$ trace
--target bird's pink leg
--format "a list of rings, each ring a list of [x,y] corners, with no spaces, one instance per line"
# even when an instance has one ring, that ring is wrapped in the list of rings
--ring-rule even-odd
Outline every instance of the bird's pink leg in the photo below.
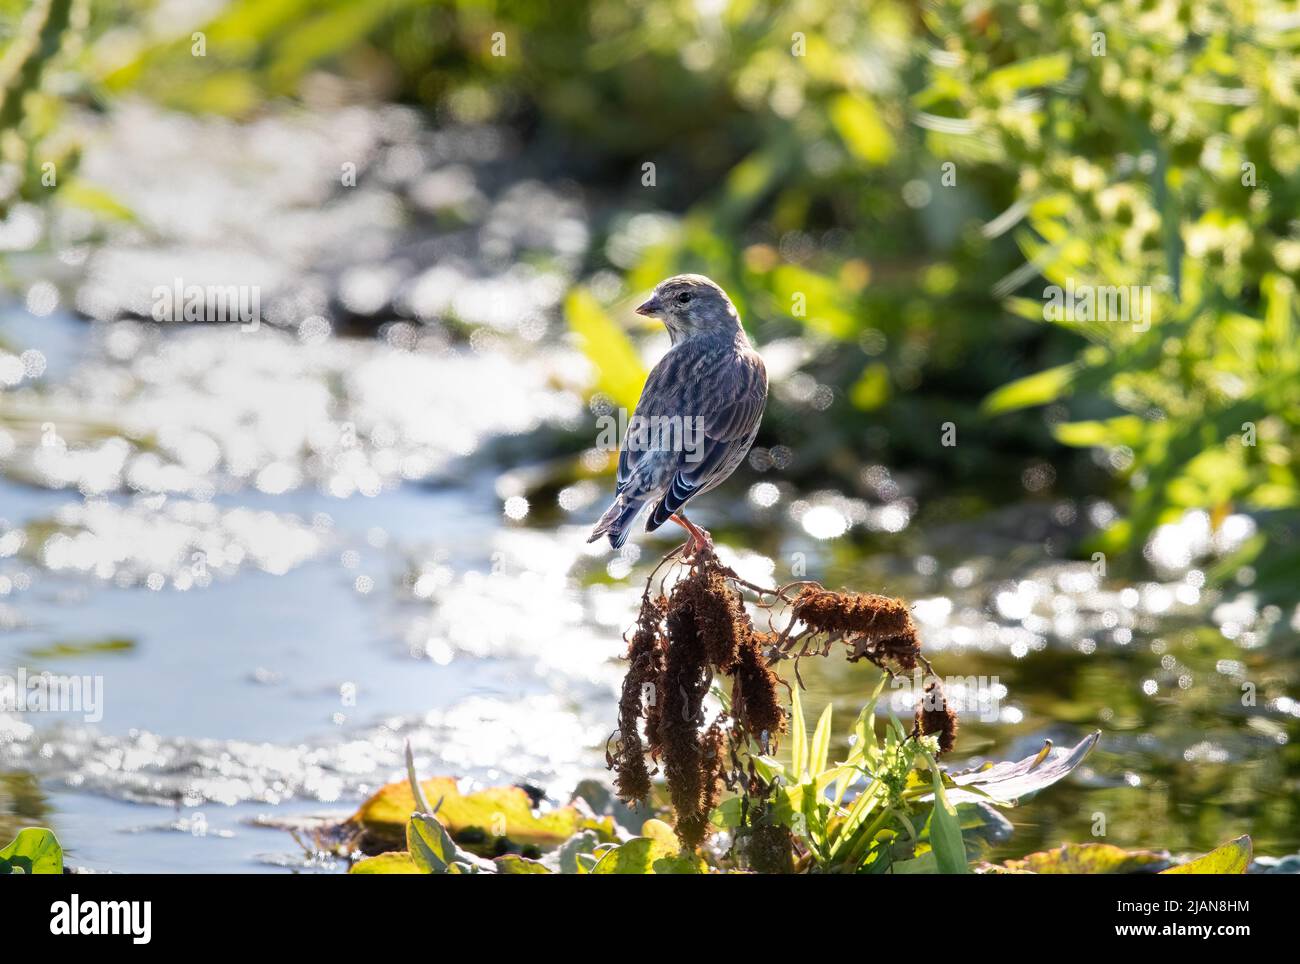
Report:
[[[687,519],[684,514],[674,514],[670,516],[671,520],[686,529],[689,534],[685,547],[684,555],[689,558],[694,555],[699,549],[708,548],[712,549],[713,543],[710,534],[706,531],[696,526]]]

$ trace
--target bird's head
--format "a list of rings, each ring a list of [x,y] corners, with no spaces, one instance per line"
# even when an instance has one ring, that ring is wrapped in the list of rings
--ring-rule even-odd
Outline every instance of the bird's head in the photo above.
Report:
[[[658,284],[649,299],[635,309],[639,315],[660,319],[668,329],[674,345],[685,338],[700,334],[733,333],[741,329],[738,312],[722,288],[704,275],[682,274],[667,279]]]

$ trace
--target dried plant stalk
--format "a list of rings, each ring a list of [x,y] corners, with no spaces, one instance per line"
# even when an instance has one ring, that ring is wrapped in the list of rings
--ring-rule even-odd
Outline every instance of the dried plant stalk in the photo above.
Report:
[[[777,686],[784,685],[772,668],[781,659],[793,659],[798,683],[798,660],[807,655],[827,655],[835,643],[843,643],[850,661],[865,659],[893,675],[923,666],[929,671],[907,603],[882,595],[830,591],[815,582],[797,582],[777,589],[753,585],[722,564],[711,549],[703,549],[688,561],[685,574],[664,594],[665,573],[656,592],[651,589],[664,566],[677,559],[679,549],[665,557],[648,578],[636,627],[628,648],[629,667],[622,686],[616,747],[607,756],[619,796],[631,804],[648,798],[652,775],[646,760],[662,761],[679,837],[687,847],[699,846],[709,831],[709,813],[717,804],[723,784],[756,793],[760,788],[752,766],[739,758],[752,741],[769,753],[788,724]],[[915,733],[938,734],[941,752],[951,749],[957,720],[933,682],[925,693],[931,700],[917,708]],[[747,590],[756,606],[773,614],[778,609],[789,610],[789,622],[781,633],[756,631],[743,602]],[[730,710],[707,722],[704,702],[715,677],[731,678]]]

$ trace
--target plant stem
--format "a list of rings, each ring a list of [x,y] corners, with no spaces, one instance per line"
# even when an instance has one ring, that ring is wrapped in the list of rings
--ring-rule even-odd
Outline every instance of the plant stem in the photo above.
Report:
[[[844,866],[851,872],[857,868],[866,849],[885,822],[892,814],[892,807],[886,806],[854,843]]]

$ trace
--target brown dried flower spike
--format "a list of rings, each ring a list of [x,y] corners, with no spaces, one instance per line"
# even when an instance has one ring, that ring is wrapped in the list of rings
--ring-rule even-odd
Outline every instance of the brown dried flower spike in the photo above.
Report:
[[[837,641],[845,641],[851,648],[850,661],[866,659],[883,669],[892,671],[890,664],[901,670],[912,671],[920,657],[920,644],[909,608],[902,600],[874,594],[835,593],[816,585],[806,585],[795,599],[793,610],[794,619],[803,623],[814,633],[826,634],[826,648]]]
[[[956,712],[949,705],[941,683],[936,679],[928,684],[923,695],[916,708],[914,734],[929,735],[938,734],[939,749],[940,753],[949,752],[954,746],[958,725],[958,718]]]
[[[643,597],[636,630],[628,649],[629,668],[621,692],[617,749],[609,755],[620,797],[631,803],[647,798],[651,781],[636,720],[645,719],[645,745],[652,759],[661,759],[676,815],[678,837],[689,847],[697,846],[708,832],[708,814],[717,805],[727,768],[729,747],[785,729],[776,689],[779,680],[766,663],[761,649],[764,638],[756,633],[729,574],[710,551],[702,550],[668,597],[651,595],[652,574]],[[703,704],[716,673],[733,677],[732,715],[706,722]]]
[[[664,575],[655,594],[650,590],[657,575],[681,550],[668,554],[649,576],[628,654],[629,667],[622,686],[616,745],[607,755],[619,796],[631,804],[647,799],[652,781],[645,757],[662,762],[680,841],[691,849],[701,843],[709,830],[708,814],[718,803],[723,785],[756,790],[753,768],[742,761],[752,742],[767,752],[787,724],[777,685],[785,685],[770,668],[781,659],[798,659],[806,655],[827,655],[835,641],[846,643],[849,661],[866,659],[890,673],[913,670],[919,663],[929,671],[907,603],[887,596],[832,592],[815,583],[801,582],[774,589],[753,585],[719,562],[711,547],[696,552],[685,573],[664,596]],[[760,610],[788,607],[792,616],[781,634],[756,631],[743,603],[746,589]],[[944,708],[918,718],[918,732],[939,732],[941,750],[951,749],[956,717]],[[732,678],[730,711],[706,721],[703,702],[718,674]]]

